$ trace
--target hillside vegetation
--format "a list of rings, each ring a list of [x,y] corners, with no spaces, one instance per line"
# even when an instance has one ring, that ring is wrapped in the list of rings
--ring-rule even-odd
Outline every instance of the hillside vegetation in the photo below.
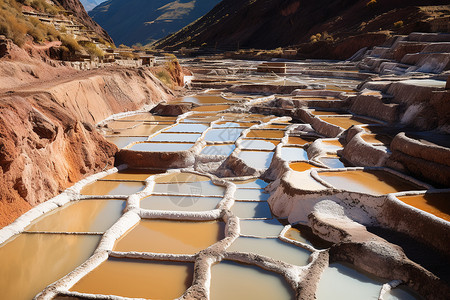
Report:
[[[60,5],[56,3],[51,4],[45,0],[0,0],[0,34],[10,39],[18,46],[22,46],[28,41],[40,44],[56,41],[60,41],[61,45],[59,48],[61,57],[70,57],[77,53],[82,52],[97,56],[101,56],[103,52],[91,40],[84,38],[80,42],[73,33],[69,32],[64,25],[60,26],[56,28],[53,22],[57,20],[60,21],[65,21],[71,24],[70,18],[67,17],[67,11]],[[100,37],[95,39],[101,44],[111,45],[109,42]],[[22,12],[26,10],[34,15],[26,15]],[[84,27],[82,24],[78,26]]]

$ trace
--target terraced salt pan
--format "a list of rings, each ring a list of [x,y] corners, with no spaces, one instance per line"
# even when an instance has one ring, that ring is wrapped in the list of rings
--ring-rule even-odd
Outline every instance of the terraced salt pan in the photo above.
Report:
[[[223,261],[212,267],[211,290],[211,299],[219,300],[238,299],[277,299],[282,300],[289,299],[293,299],[294,295],[293,292],[282,277],[276,274],[254,266],[241,264],[229,261]]]
[[[398,196],[397,198],[403,202],[407,204],[434,215],[447,221],[450,222],[450,201],[449,203],[450,196],[450,192],[445,192],[443,193],[428,193],[416,195],[404,196]]]
[[[252,189],[243,189],[239,185],[234,194],[234,198],[238,201],[246,200],[251,201],[267,201],[271,194],[265,193],[264,194],[264,190]]]
[[[311,110],[310,113],[317,116],[325,116],[342,115],[346,115],[349,113],[336,111],[317,110]]]
[[[123,200],[88,199],[75,202],[70,202],[62,207],[56,209],[49,213],[42,216],[34,221],[31,225],[26,228],[26,231],[57,232],[104,232],[110,228],[121,216],[126,204]]]
[[[157,183],[187,183],[205,181],[210,181],[211,179],[207,176],[199,175],[194,173],[184,172],[174,172],[172,173],[160,175],[155,177],[154,180]]]
[[[158,220],[141,220],[136,226],[131,229],[117,241],[114,247],[114,251],[127,252],[131,251],[159,253],[190,254],[194,254],[210,246],[224,238],[224,233],[225,223],[216,221],[200,222],[180,221]]]
[[[258,189],[265,188],[268,184],[268,183],[260,179],[248,179],[250,180],[245,180],[233,181],[234,184],[236,184],[237,188],[242,189]]]
[[[299,172],[302,172],[310,170],[318,167],[309,163],[305,162],[293,162],[295,163],[290,163],[289,166],[292,170]]]
[[[240,234],[246,236],[252,236],[264,238],[271,237],[277,238],[284,228],[284,226],[276,219],[272,219],[268,220],[240,220]]]
[[[231,211],[238,217],[244,219],[251,219],[255,218],[264,219],[268,218],[268,219],[272,218],[272,215],[269,204],[266,202],[259,202],[251,201],[253,202],[238,201],[233,204]]]
[[[350,171],[328,172],[320,172],[319,175],[322,179],[336,188],[351,191],[365,193],[375,195],[380,195],[405,191],[424,189],[398,176],[386,171],[380,170],[348,170]]]
[[[188,150],[194,146],[194,143],[171,143],[151,142],[141,142],[143,143],[139,143],[135,144],[128,149],[131,150],[136,151],[153,152],[167,152],[184,151]]]
[[[192,109],[192,111],[201,112],[212,112],[210,111],[218,112],[226,110],[230,108],[230,105],[204,105]]]
[[[315,140],[313,139],[307,139],[299,137],[291,136],[288,137],[287,145],[298,145],[302,146],[312,142]]]
[[[322,140],[322,145],[324,149],[328,152],[334,152],[338,150],[343,148],[343,144],[338,140],[332,139],[328,139],[326,140]]]
[[[234,144],[226,144],[222,145],[208,145],[204,147],[200,154],[203,155],[221,155],[228,156],[233,152],[236,147]]]
[[[280,142],[268,140],[270,141],[263,140],[247,139],[243,139],[240,144],[240,148],[247,150],[274,150],[276,146],[276,145],[280,144],[278,143]]]
[[[267,129],[269,130],[255,129],[251,129],[249,133],[247,133],[246,137],[249,138],[253,138],[266,139],[266,138],[281,139],[284,135],[284,131],[279,130],[275,130]]]
[[[209,126],[204,124],[182,124],[184,123],[176,125],[175,126],[168,129],[163,132],[167,133],[171,132],[174,133],[201,133],[205,131],[205,130],[209,128]]]
[[[309,251],[297,246],[282,241],[276,238],[264,238],[242,237],[238,237],[227,250],[229,252],[236,251],[241,252],[254,253],[295,265],[302,266],[307,265],[311,253]]]
[[[211,210],[216,208],[219,203],[222,199],[217,197],[206,197],[184,196],[157,196],[153,195],[145,198],[140,201],[141,208],[145,209],[156,210],[179,211],[206,211]]]
[[[182,134],[180,133],[160,133],[149,139],[149,141],[154,142],[170,142],[174,143],[175,142],[193,143],[197,141],[197,140],[200,136],[200,134],[194,133],[187,134],[187,133]]]
[[[273,152],[255,151],[246,151],[242,150],[244,151],[239,152],[238,157],[241,159],[249,166],[256,169],[265,169],[269,167],[271,163],[273,155]]]
[[[354,125],[355,125],[376,124],[377,122],[357,117],[351,116],[352,117],[341,116],[337,117],[321,117],[319,118],[326,122],[340,127],[346,130],[347,129]]]
[[[333,263],[324,271],[319,282],[316,295],[318,300],[345,299],[353,300],[368,299],[378,299],[382,286],[384,282],[378,279],[373,276],[369,276],[347,266],[348,265],[337,263]],[[398,291],[391,294],[388,299],[392,300],[409,299],[418,299],[410,294]],[[398,298],[395,294],[399,296]]]
[[[170,125],[154,125],[142,124],[130,129],[126,129],[122,130],[118,133],[118,135],[125,136],[131,136],[129,137],[138,136],[149,136],[168,127]]]
[[[184,263],[161,261],[153,261],[138,259],[124,259],[110,258],[84,277],[70,289],[71,291],[92,294],[115,295],[130,298],[172,299],[180,297],[192,283],[194,266],[194,263]]]
[[[196,95],[194,96],[187,96],[182,98],[181,102],[189,102],[197,104],[213,104],[230,103],[234,103],[234,101],[230,101],[220,96],[214,95]]]
[[[224,121],[220,121],[222,122],[218,122],[214,123],[212,127],[215,128],[235,128],[233,127],[248,128],[258,123],[242,122],[238,122]]]
[[[144,181],[149,177],[153,175],[164,173],[166,172],[166,170],[146,169],[123,169],[125,170],[120,170],[117,172],[101,178],[103,180],[123,180],[140,181]]]
[[[178,117],[164,116],[159,116],[153,115],[150,113],[139,113],[141,114],[137,114],[117,119],[117,121],[135,121],[133,122],[140,121],[146,121],[165,122],[175,122],[177,118]]]
[[[237,140],[241,134],[243,130],[244,129],[236,128],[230,128],[228,129],[212,129],[207,132],[204,138],[205,142],[233,142]]]
[[[286,147],[286,146],[281,148],[281,158],[285,161],[305,161],[309,160],[308,157],[307,153],[303,148],[299,147]]]
[[[338,157],[322,157],[318,159],[320,160],[319,161],[325,165],[330,168],[345,168],[346,166],[344,162]]]
[[[178,183],[159,183],[155,184],[153,189],[153,193],[159,193],[173,195],[196,195],[219,196],[223,196],[225,192],[225,187],[216,185],[209,181],[202,181],[200,182]]]
[[[0,246],[0,252],[0,293],[2,299],[6,299],[27,300],[31,299],[48,285],[62,277],[73,270],[91,256],[95,250],[100,240],[100,236],[96,235],[77,235],[55,234],[28,234],[24,233],[15,237]]]
[[[124,148],[132,143],[144,141],[145,141],[149,138],[147,136],[143,137],[137,137],[119,136],[109,136],[105,137],[105,139],[114,144],[120,149]]]
[[[79,192],[83,195],[130,195],[139,192],[145,188],[145,182],[135,181],[137,182],[123,181],[107,181],[99,180],[86,186]]]
[[[288,239],[300,242],[304,244],[311,245],[310,241],[303,236],[300,230],[299,230],[295,228],[291,227],[284,233],[284,237],[285,237]]]

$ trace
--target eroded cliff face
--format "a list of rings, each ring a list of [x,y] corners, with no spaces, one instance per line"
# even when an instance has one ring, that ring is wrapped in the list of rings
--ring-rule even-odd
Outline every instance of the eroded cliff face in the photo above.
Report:
[[[149,69],[114,68],[98,70],[77,72],[71,69],[60,66],[40,81],[27,75],[16,77],[16,81],[7,74],[0,75],[3,78],[9,78],[12,87],[0,90],[0,163],[0,227],[7,225],[30,208],[47,200],[83,177],[112,166],[117,148],[108,142],[94,130],[94,125],[112,114],[136,109],[171,98],[171,92],[152,75]],[[24,74],[23,64],[15,64],[10,61],[0,61],[0,70],[5,70],[7,65],[11,74]],[[33,62],[27,61],[31,67]]]

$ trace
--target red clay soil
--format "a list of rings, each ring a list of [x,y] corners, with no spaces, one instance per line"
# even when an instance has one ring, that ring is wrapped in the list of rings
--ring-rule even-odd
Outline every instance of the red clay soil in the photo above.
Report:
[[[49,199],[86,176],[113,167],[117,147],[104,139],[95,129],[95,124],[112,114],[132,110],[140,109],[144,106],[173,98],[172,92],[153,76],[150,69],[144,68],[137,69],[120,67],[113,67],[88,71],[77,71],[53,61],[48,64],[43,61],[49,59],[44,57],[38,59],[27,56],[25,51],[14,49],[11,55],[0,58],[0,223],[0,228],[10,223],[32,207]]]

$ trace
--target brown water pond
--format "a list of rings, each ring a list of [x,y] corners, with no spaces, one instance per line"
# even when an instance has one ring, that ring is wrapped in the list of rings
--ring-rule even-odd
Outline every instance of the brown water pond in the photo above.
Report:
[[[139,192],[145,188],[145,182],[137,181],[133,182],[127,181],[109,181],[99,180],[95,182],[87,185],[79,192],[83,195],[130,195]]]
[[[136,226],[131,229],[122,237],[117,241],[114,247],[114,251],[118,251],[127,252],[131,251],[161,253],[188,254],[194,254],[210,246],[224,238],[224,233],[225,223],[216,221],[200,222],[160,220],[141,220]]]
[[[151,261],[135,259],[122,259],[110,258],[84,277],[69,290],[84,293],[95,294],[112,295],[135,298],[172,299],[180,297],[192,283],[193,277],[194,263],[185,263],[158,261]]]
[[[447,221],[450,222],[450,193],[449,192],[445,193],[427,193],[418,195],[408,196],[402,196],[396,197],[400,200],[407,204],[434,215]]]
[[[229,261],[223,261],[212,267],[211,289],[211,299],[218,300],[241,299],[255,299],[268,300],[277,299],[279,300],[294,299],[294,293],[287,284],[284,278],[279,275],[255,266],[241,264]]]
[[[31,225],[26,228],[26,231],[68,232],[103,232],[110,228],[121,216],[126,204],[124,200],[114,200],[88,199],[69,203],[46,214],[33,221]]]
[[[100,240],[100,236],[94,235],[73,235],[51,234],[28,234],[24,233],[17,236],[5,243],[0,248],[0,283],[1,299],[22,300],[27,300],[31,299],[48,285],[64,276],[81,264],[92,255]],[[54,262],[57,257],[57,263]]]
[[[419,190],[424,189],[398,176],[386,171],[380,170],[350,170],[352,171],[332,172],[320,172],[319,175],[322,179],[339,189],[376,195],[381,195],[390,193],[394,193],[402,191]]]

